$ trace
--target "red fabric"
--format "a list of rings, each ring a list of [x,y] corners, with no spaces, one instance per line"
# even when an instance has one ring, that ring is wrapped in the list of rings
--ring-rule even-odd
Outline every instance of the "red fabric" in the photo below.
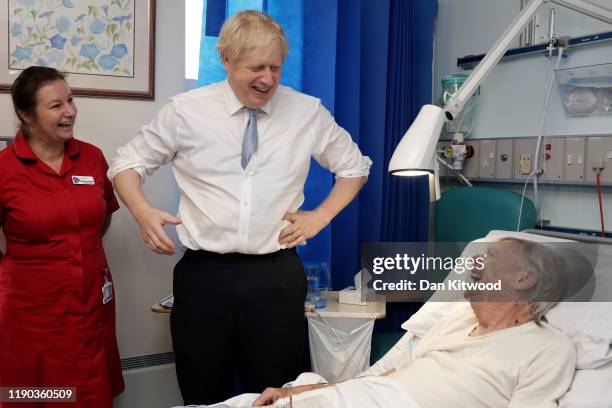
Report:
[[[77,404],[68,404],[77,407],[112,407],[112,398],[124,389],[115,334],[115,301],[103,305],[101,290],[108,267],[102,243],[102,229],[107,215],[118,209],[118,203],[106,174],[108,166],[100,150],[92,145],[73,139],[67,142],[62,167],[59,175],[36,157],[22,134],[18,134],[13,145],[0,152],[0,220],[7,242],[7,252],[0,262],[0,386],[77,386]],[[93,176],[95,185],[74,184],[73,176]],[[40,404],[0,404],[2,408],[17,405],[21,408],[44,406]],[[45,407],[62,406],[66,404],[44,404]]]

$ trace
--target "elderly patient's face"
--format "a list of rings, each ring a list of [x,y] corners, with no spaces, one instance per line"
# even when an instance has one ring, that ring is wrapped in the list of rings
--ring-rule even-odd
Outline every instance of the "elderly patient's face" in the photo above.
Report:
[[[259,108],[265,105],[273,96],[278,86],[280,79],[283,59],[280,47],[275,41],[271,45],[261,48],[250,54],[248,54],[237,61],[230,61],[227,57],[223,57],[223,61],[227,74],[228,81],[236,97],[246,106],[250,108]]]
[[[490,244],[484,257],[484,266],[481,270],[473,269],[471,273],[472,280],[476,282],[491,283],[496,283],[501,280],[501,291],[478,290],[466,291],[464,296],[472,301],[485,300],[500,300],[509,301],[518,299],[522,290],[530,288],[534,283],[534,274],[525,272],[520,257],[521,252],[520,248],[520,244],[514,241],[501,241]]]

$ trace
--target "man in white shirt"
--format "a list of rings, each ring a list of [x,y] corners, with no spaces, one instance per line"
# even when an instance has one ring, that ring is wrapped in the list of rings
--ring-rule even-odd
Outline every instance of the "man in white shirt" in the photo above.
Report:
[[[227,73],[227,80],[173,97],[130,143],[118,150],[108,172],[116,189],[138,223],[143,239],[150,249],[160,254],[174,254],[175,247],[162,228],[166,223],[177,224],[178,238],[188,250],[174,269],[174,305],[171,317],[171,326],[179,385],[186,404],[198,404],[226,399],[232,392],[237,370],[243,391],[261,392],[266,385],[280,385],[296,376],[302,369],[304,331],[303,312],[306,284],[302,266],[294,247],[315,236],[353,199],[366,181],[371,161],[361,153],[346,131],[339,127],[318,99],[279,85],[282,66],[288,47],[282,28],[267,15],[248,10],[237,14],[224,23],[217,46]],[[167,163],[171,163],[181,193],[178,218],[153,207],[147,202],[140,185],[145,176]],[[336,175],[336,182],[329,195],[314,211],[299,211],[304,199],[303,190],[312,157]]]

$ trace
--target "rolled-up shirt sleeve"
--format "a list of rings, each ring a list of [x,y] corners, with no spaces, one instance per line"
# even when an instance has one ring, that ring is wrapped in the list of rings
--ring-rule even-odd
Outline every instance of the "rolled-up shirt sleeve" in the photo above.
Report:
[[[315,147],[313,156],[320,165],[328,169],[335,174],[336,178],[354,178],[368,176],[372,162],[368,157],[363,155],[356,143],[353,142],[349,133],[337,124],[329,112],[319,102],[312,127],[311,128],[314,133],[315,141]]]
[[[175,103],[171,101],[158,111],[152,121],[141,128],[137,136],[124,146],[119,148],[112,160],[107,175],[112,182],[116,175],[124,170],[133,169],[139,174],[142,182],[144,182],[145,177],[151,174],[159,167],[170,162],[176,154],[176,146],[181,128],[181,118]]]

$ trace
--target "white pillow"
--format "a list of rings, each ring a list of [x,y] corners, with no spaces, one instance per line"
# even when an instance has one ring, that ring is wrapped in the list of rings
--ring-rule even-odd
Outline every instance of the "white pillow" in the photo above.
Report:
[[[612,394],[610,391],[610,384],[612,384],[612,362],[607,364],[596,369],[577,370],[569,390],[559,401],[559,408],[608,408],[612,407]]]
[[[547,314],[546,318],[550,324],[565,332],[575,344],[577,353],[577,369],[593,369],[612,361],[612,302],[562,302],[557,305]],[[464,301],[450,302],[436,302],[436,293],[430,300],[406,322],[401,326],[420,338],[436,323],[458,307],[470,307],[468,302]],[[607,299],[612,298],[612,245],[598,245],[599,255],[594,273],[596,281],[594,299]],[[512,237],[537,242],[548,243],[572,242],[567,240],[525,233],[506,231],[491,231],[485,238],[473,241],[473,243],[494,242],[505,237]],[[470,243],[463,251],[462,257],[474,255],[475,246]],[[480,251],[483,246],[476,245]],[[447,279],[455,278],[451,274]]]

